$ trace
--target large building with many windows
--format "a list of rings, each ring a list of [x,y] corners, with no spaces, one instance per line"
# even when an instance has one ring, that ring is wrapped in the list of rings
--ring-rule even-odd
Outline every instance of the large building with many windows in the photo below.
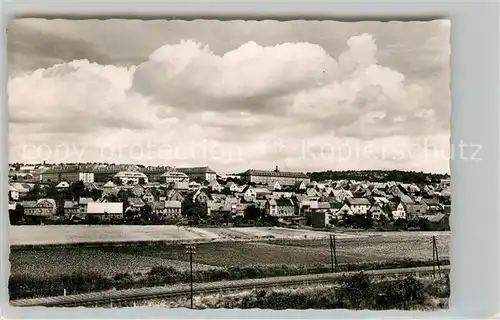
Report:
[[[310,183],[310,178],[306,174],[299,172],[283,172],[277,168],[273,171],[256,170],[250,169],[240,174],[241,179],[247,183],[266,184],[273,184],[277,182],[281,185],[294,185],[299,182]]]
[[[163,173],[161,177],[163,181],[163,182],[167,183],[178,182],[185,182],[189,183],[189,179],[188,175],[182,172],[176,171],[170,171]]]
[[[149,183],[148,182],[148,178],[144,173],[137,171],[120,171],[113,177],[120,179],[123,185],[131,185],[129,184],[135,185],[140,183],[145,184]]]
[[[87,166],[71,165],[63,165],[61,166],[54,166],[40,173],[40,179],[43,183],[54,182],[58,182],[65,181],[69,183],[80,181],[84,183],[90,183],[94,182],[94,174],[93,169]]]
[[[191,181],[200,180],[205,180],[210,182],[211,181],[216,180],[217,176],[216,172],[210,168],[208,167],[194,167],[190,168],[176,168],[175,171],[181,172],[186,174],[189,178]]]

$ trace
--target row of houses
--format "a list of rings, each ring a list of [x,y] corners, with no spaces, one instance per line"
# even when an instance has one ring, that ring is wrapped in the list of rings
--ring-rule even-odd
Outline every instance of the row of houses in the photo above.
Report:
[[[148,205],[152,208],[152,212],[161,219],[176,219],[181,218],[181,211],[182,201],[170,200],[147,202],[140,198],[128,198],[128,207],[124,208],[124,203],[120,202],[111,202],[101,199],[95,201],[91,198],[81,198],[76,201],[64,201],[61,214],[58,214],[58,205],[54,199],[49,199],[44,198],[34,201],[21,201],[25,217],[37,218],[44,220],[56,220],[60,219],[71,220],[102,220],[123,219],[125,214],[139,214],[144,207]],[[15,209],[14,206],[8,209]]]
[[[182,216],[182,204],[189,196],[192,202],[202,204],[209,215],[222,214],[236,216],[244,215],[249,206],[256,206],[268,215],[287,220],[303,220],[315,225],[320,224],[328,225],[330,221],[351,215],[363,215],[370,214],[375,219],[385,216],[397,219],[410,219],[416,217],[426,217],[441,213],[449,213],[451,192],[449,183],[433,184],[407,184],[395,182],[378,183],[343,180],[335,181],[312,182],[302,173],[281,172],[278,167],[273,171],[248,170],[244,173],[230,177],[219,177],[208,166],[198,170],[173,169],[164,173],[159,169],[149,171],[163,178],[161,182],[151,180],[144,172],[134,171],[134,175],[122,174],[128,171],[118,171],[112,177],[124,179],[120,185],[110,180],[103,182],[84,182],[86,189],[98,189],[102,191],[102,198],[95,201],[89,201],[85,199],[66,201],[62,210],[65,217],[92,218],[102,219],[121,218],[126,213],[139,212],[147,205],[157,215],[166,218],[174,218]],[[53,216],[57,208],[50,208],[51,199],[39,199],[38,201],[23,204],[26,215]],[[9,195],[15,201],[20,200],[34,185],[16,182],[10,184]],[[59,191],[67,190],[71,183],[62,180],[56,187]],[[127,196],[127,207],[115,199],[123,199],[124,191]],[[190,181],[196,172],[196,181]]]

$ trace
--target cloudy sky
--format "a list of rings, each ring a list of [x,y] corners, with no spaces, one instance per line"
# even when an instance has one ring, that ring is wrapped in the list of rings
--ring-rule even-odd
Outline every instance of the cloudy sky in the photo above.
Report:
[[[11,22],[7,29],[9,69],[9,161],[94,162],[135,163],[180,166],[209,166],[219,172],[240,172],[249,168],[271,170],[277,165],[283,170],[300,171],[359,169],[397,169],[449,173],[450,114],[449,64],[450,54],[450,22],[443,20],[424,22],[382,22],[248,21],[220,21],[61,20],[24,19]]]

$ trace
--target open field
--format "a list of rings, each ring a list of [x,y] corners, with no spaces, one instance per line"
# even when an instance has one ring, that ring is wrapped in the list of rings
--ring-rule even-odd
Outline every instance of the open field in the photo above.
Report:
[[[147,273],[152,267],[159,266],[170,266],[180,270],[189,270],[189,262],[177,260],[171,260],[159,257],[138,255],[121,252],[107,252],[96,249],[76,249],[32,250],[15,251],[10,254],[11,272],[14,276],[16,274],[39,275],[54,275],[67,273],[71,273],[75,271],[90,272],[97,272],[103,275],[112,277],[118,273]],[[200,270],[213,269],[213,266],[207,266],[196,263],[192,265],[194,270]]]
[[[49,225],[45,226],[11,226],[9,230],[10,245],[17,245],[58,244],[89,242],[151,241],[170,241],[174,242],[185,241],[210,241],[245,240],[274,239],[328,239],[330,232],[272,227],[220,228],[202,228],[166,225],[154,226],[112,225],[108,226],[100,225],[93,226],[83,225]],[[351,231],[336,234],[338,239],[356,238],[391,237],[398,235],[405,234],[405,238],[412,238],[430,237],[434,234],[443,235],[449,235],[449,232],[378,232]]]
[[[186,270],[189,266],[189,257],[186,253],[184,245],[172,243],[157,245],[135,245],[83,248],[79,247],[34,249],[26,250],[12,250],[10,256],[11,274],[39,274],[52,275],[70,273],[74,271],[95,271],[105,275],[113,275],[120,272],[143,273],[155,266],[171,266],[180,270]],[[199,270],[214,267],[278,264],[294,264],[307,265],[330,264],[329,240],[325,238],[321,239],[310,239],[284,238],[272,240],[258,240],[241,242],[227,241],[206,242],[196,244],[195,269]],[[396,261],[404,259],[421,260],[432,260],[432,233],[418,232],[367,232],[363,233],[342,234],[337,236],[337,259],[339,263],[358,263]],[[448,258],[450,234],[437,232],[437,241],[440,259]],[[297,233],[303,230],[290,230]],[[283,234],[289,229],[282,229]]]
[[[280,240],[268,241],[200,243],[196,245],[196,253],[194,260],[198,263],[217,266],[240,266],[262,264],[297,264],[306,265],[325,264],[330,262],[329,239],[321,240]],[[341,239],[337,240],[337,259],[339,263],[356,263],[389,261],[406,259],[421,260],[432,259],[432,246],[431,237],[424,234],[419,236],[409,233],[394,233],[381,236]],[[142,247],[103,248],[102,250],[117,252],[124,252],[144,257],[158,257],[165,259],[188,261],[188,257],[185,253],[184,246],[172,244],[166,247],[159,248],[154,246]],[[448,258],[449,236],[442,235],[437,237],[438,247],[440,258]]]
[[[10,245],[62,244],[66,243],[99,242],[140,241],[208,241],[241,240],[267,239],[271,238],[278,239],[315,239],[328,238],[330,233],[326,232],[299,229],[273,228],[259,227],[251,228],[202,228],[166,225],[156,226],[112,225],[107,226],[103,225],[90,226],[86,225],[49,225],[45,226],[11,226],[9,230]],[[339,237],[365,237],[364,233],[352,234],[341,234]]]

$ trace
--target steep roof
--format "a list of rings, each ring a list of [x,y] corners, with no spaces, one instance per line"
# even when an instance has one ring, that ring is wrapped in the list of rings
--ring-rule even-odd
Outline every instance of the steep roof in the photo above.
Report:
[[[329,202],[318,202],[317,205],[317,209],[331,209],[331,206]]]
[[[69,187],[69,183],[65,181],[61,181],[60,183],[56,185],[56,188],[67,188]]]
[[[425,204],[430,205],[440,205],[439,201],[437,199],[433,198],[423,198],[422,200]]]
[[[36,206],[37,202],[38,201],[22,201],[21,204],[23,207],[24,208],[32,208]]]
[[[350,205],[370,205],[370,203],[368,199],[364,198],[349,198],[348,201]]]
[[[143,206],[145,204],[143,200],[139,198],[129,198],[128,201],[130,205],[137,206]]]
[[[290,199],[284,199],[281,198],[273,200],[275,201],[277,206],[294,206],[294,204],[292,200]]]
[[[78,202],[80,203],[78,204],[87,204],[91,202],[94,202],[92,198],[88,197],[80,197]]]
[[[103,187],[107,188],[111,188],[116,187],[116,183],[115,185],[112,181],[109,181],[105,183]]]
[[[78,202],[74,201],[67,201],[67,199],[64,203],[64,207],[65,209],[78,207]]]

